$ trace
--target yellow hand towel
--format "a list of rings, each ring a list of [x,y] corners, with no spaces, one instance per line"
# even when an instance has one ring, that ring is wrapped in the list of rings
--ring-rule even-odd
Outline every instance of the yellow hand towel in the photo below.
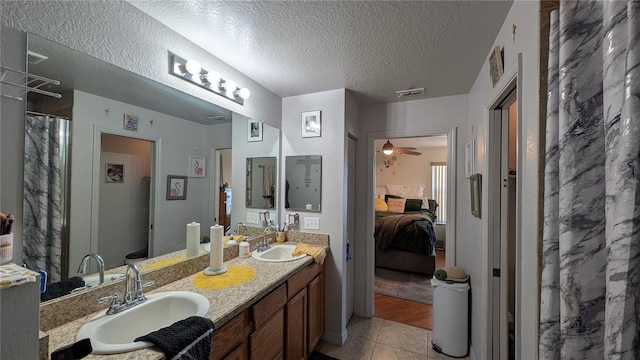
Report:
[[[293,251],[292,256],[296,256],[300,255],[305,254],[309,255],[313,257],[316,263],[323,264],[324,260],[326,256],[326,253],[323,247],[311,246],[305,243],[299,242],[296,246],[295,250]]]

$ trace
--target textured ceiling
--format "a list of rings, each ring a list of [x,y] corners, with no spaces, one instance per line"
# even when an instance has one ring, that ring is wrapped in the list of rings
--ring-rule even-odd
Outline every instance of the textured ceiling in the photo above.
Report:
[[[513,1],[298,1],[222,1],[200,0],[176,1],[156,0],[152,1],[130,0],[132,4],[205,49],[280,96],[284,97],[340,88],[346,88],[356,92],[358,101],[362,104],[391,102],[400,100],[443,96],[468,93],[490,51],[494,39]],[[394,91],[424,86],[425,95],[399,99]]]

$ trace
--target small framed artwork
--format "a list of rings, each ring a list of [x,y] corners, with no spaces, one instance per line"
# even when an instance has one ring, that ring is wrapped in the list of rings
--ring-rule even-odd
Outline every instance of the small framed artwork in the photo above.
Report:
[[[303,112],[301,117],[302,135],[303,138],[308,137],[317,137],[321,136],[321,111],[311,111],[309,112]]]
[[[478,218],[481,218],[481,206],[482,194],[481,190],[482,184],[482,174],[473,174],[470,178],[471,207],[471,211],[472,215]]]
[[[206,177],[206,158],[203,156],[189,155],[189,164],[188,177]]]
[[[124,183],[124,165],[120,164],[106,163],[105,166],[105,183]]]
[[[475,139],[471,139],[465,146],[465,177],[470,178],[471,175],[475,173]]]
[[[248,141],[250,142],[263,141],[263,126],[262,122],[250,119],[248,121]]]
[[[168,175],[167,178],[167,185],[166,200],[185,200],[187,192],[187,186],[188,176]]]
[[[139,117],[127,114],[125,114],[124,117],[124,130],[133,131],[137,132],[138,130],[139,121]]]
[[[494,88],[498,82],[503,74],[504,73],[502,57],[502,51],[500,46],[496,46],[490,56],[489,60],[489,64],[490,78]]]

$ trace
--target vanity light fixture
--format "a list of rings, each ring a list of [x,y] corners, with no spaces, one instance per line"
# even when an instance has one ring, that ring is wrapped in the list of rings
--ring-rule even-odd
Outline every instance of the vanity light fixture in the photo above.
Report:
[[[185,59],[173,53],[169,52],[169,73],[186,81],[190,82],[244,106],[244,101],[250,97],[250,90],[246,88],[239,88],[234,80],[227,79],[223,79],[219,73],[215,71],[210,71],[203,69],[198,61]]]

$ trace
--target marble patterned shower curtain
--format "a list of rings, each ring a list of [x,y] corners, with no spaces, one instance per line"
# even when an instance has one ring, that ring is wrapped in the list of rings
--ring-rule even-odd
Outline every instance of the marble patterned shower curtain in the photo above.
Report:
[[[640,3],[633,1],[561,1],[559,11],[552,14],[550,40],[544,207],[543,253],[542,257],[539,358],[544,359],[640,359],[640,149]]]
[[[63,206],[64,202],[62,189],[63,181],[60,156],[61,144],[59,127],[62,120],[53,117],[28,115],[25,122],[24,205],[23,244],[23,261],[30,269],[47,271],[49,278],[52,282],[61,280],[62,261],[61,256],[62,244]]]

